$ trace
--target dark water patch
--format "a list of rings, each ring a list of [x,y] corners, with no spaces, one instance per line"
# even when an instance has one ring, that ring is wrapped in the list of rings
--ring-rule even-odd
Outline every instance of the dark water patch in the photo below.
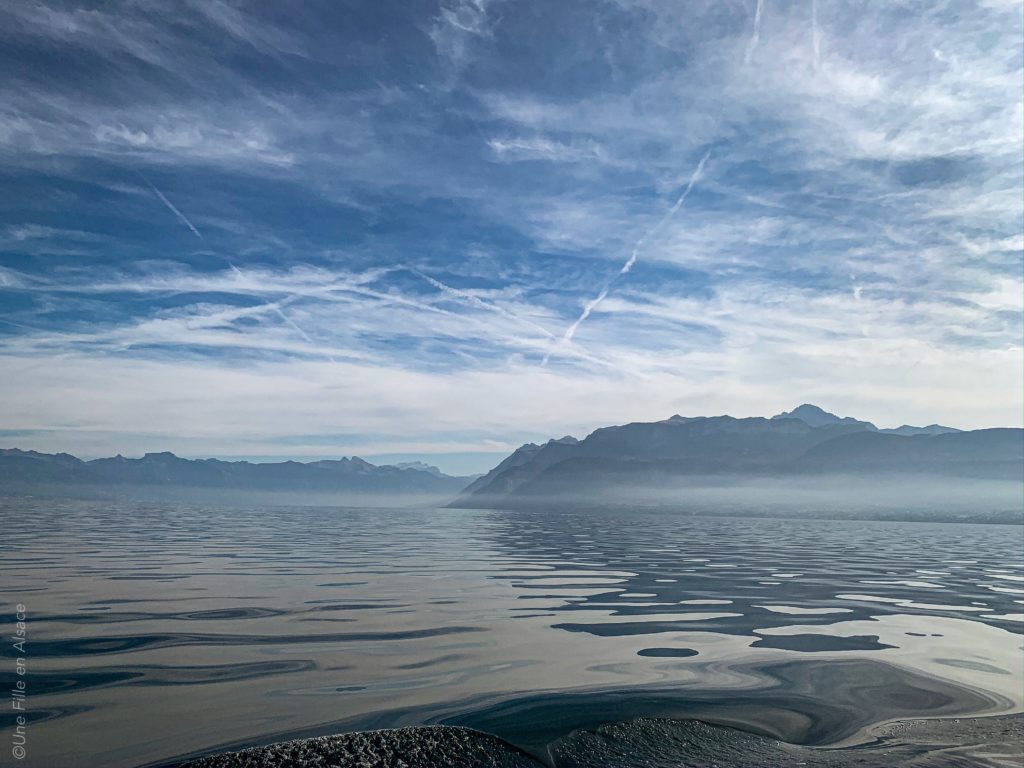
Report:
[[[261,618],[286,615],[288,611],[263,607],[238,607],[200,611],[177,614],[178,618],[189,620],[232,620]]]
[[[329,582],[316,584],[317,587],[332,587],[341,588],[357,586],[364,586],[369,583],[365,581],[352,581],[348,582]]]
[[[153,603],[176,602],[188,601],[193,602],[207,600],[265,600],[270,598],[264,595],[222,595],[196,596],[190,595],[186,597],[164,597],[154,596],[143,598],[111,598],[89,601],[87,605],[126,605],[142,603],[149,604]]]
[[[556,623],[551,627],[571,632],[578,632],[590,634],[599,637],[625,637],[650,634],[671,633],[690,630],[696,630],[729,634],[748,634],[734,625],[730,625],[718,620],[693,619],[687,620],[682,613],[679,619],[670,621],[607,623]]]
[[[992,674],[1004,675],[1010,675],[1010,672],[990,664],[964,659],[936,658],[934,662],[947,666]]]
[[[657,647],[641,649],[636,654],[644,657],[665,658],[685,658],[698,655],[698,651],[687,648],[672,648]]]
[[[137,635],[96,638],[72,638],[57,640],[37,641],[33,646],[33,657],[52,658],[114,654],[146,649],[207,645],[222,646],[279,645],[410,640],[486,631],[483,627],[459,626],[386,632],[363,632],[305,635],[244,635],[177,633]]]
[[[32,692],[33,697],[38,697],[54,694],[60,694],[126,683],[142,676],[142,673],[118,669],[91,671],[78,671],[62,673],[36,673],[31,676]]]
[[[94,611],[103,610],[103,613],[45,614],[34,617],[35,621],[86,625],[146,621],[213,621],[254,619],[286,615],[288,611],[276,609],[253,607],[241,607],[200,611],[178,612],[114,612],[102,607],[93,607]]]
[[[416,662],[412,662],[396,666],[396,669],[411,670],[422,669],[441,664],[454,662],[466,659],[468,656],[464,654],[449,654],[435,658]]]
[[[822,745],[844,740],[872,723],[903,717],[959,716],[1008,707],[1010,702],[886,664],[857,659],[832,661],[781,662],[748,669],[765,681],[758,689],[734,691],[724,698],[719,690],[691,688],[655,688],[554,693],[516,698],[438,720],[441,724],[460,725],[495,734],[533,753],[569,732],[639,718],[698,719],[717,724],[732,726],[795,744]],[[820,691],[830,691],[826,699]]]
[[[312,612],[352,611],[386,609],[397,607],[405,607],[387,603],[332,603],[326,605],[322,605],[309,609]],[[317,603],[323,601],[307,601],[307,604]]]
[[[354,623],[358,622],[358,619],[350,617],[301,617],[296,619],[296,621],[303,622],[334,623]]]
[[[92,711],[95,707],[83,705],[68,705],[57,707],[33,707],[23,715],[29,726],[34,725],[38,726],[48,722],[63,720],[70,717]],[[0,710],[0,729],[13,729],[17,724],[17,717],[21,716],[20,712],[6,709]]]
[[[751,644],[751,647],[766,647],[807,653],[820,652],[845,651],[880,650],[897,647],[879,642],[878,636],[835,636],[812,634],[799,634],[797,635],[772,635],[762,638]]]
[[[141,666],[131,668],[142,673],[141,678],[134,681],[134,685],[153,686],[201,685],[249,680],[277,675],[291,674],[316,670],[316,664],[311,660],[285,660],[215,665],[191,666]]]
[[[150,686],[159,687],[181,685],[198,685],[248,680],[274,675],[298,673],[314,670],[317,666],[311,660],[291,660],[214,665],[188,666],[150,665],[135,665],[113,668],[61,673],[34,673],[31,678],[32,698],[114,686]]]

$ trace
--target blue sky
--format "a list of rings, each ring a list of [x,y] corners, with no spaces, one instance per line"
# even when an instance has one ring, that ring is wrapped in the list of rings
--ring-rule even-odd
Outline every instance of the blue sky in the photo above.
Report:
[[[768,415],[806,401],[888,426],[939,421],[963,427],[1021,425],[1022,13],[1021,2],[685,2],[653,0],[239,3],[25,2],[0,6],[0,403],[2,443],[89,456],[169,449],[183,455],[425,457],[452,471],[481,470],[524,441],[587,432],[599,425],[685,414]]]

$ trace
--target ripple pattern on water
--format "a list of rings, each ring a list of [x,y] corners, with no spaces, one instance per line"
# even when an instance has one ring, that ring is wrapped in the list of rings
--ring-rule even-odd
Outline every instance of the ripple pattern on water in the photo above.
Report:
[[[825,686],[768,671],[783,663],[811,670],[821,663],[869,662],[944,683],[943,695],[889,698],[887,714],[996,712],[1020,708],[1024,527],[695,517],[661,512],[606,512],[213,507],[21,499],[0,502],[5,537],[0,543],[0,603],[8,616],[19,601],[29,608],[32,724],[36,747],[27,766],[70,767],[84,753],[113,768],[259,740],[451,720],[542,694],[581,692],[596,703],[606,691],[619,708],[638,691],[659,690],[668,703],[646,714],[694,710],[694,701],[755,701],[769,728],[802,721],[786,698],[764,699],[767,691],[795,692],[821,710]],[[862,724],[880,716],[877,700],[831,683],[834,711]],[[753,718],[753,705],[732,718]],[[5,712],[0,729],[13,726]]]

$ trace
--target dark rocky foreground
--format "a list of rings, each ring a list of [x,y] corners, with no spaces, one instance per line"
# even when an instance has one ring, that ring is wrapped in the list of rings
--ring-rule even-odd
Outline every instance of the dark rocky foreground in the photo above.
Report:
[[[904,721],[873,728],[869,742],[842,748],[818,748],[795,745],[743,731],[694,721],[640,719],[572,733],[550,744],[541,760],[498,738],[468,728],[445,726],[418,727],[356,733],[294,741],[203,758],[187,764],[187,768],[535,768],[546,765],[558,768],[713,768],[746,768],[773,766],[807,766],[811,768],[832,768],[884,766],[1006,768],[1024,766],[1024,715],[984,718]]]
[[[354,733],[292,741],[209,757],[187,764],[187,768],[344,768],[390,767],[395,768],[536,768],[540,764],[524,752],[498,738],[467,728],[447,726],[429,726]]]

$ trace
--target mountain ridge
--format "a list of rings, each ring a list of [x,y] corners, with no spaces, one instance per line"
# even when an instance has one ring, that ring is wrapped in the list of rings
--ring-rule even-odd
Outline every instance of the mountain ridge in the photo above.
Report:
[[[119,455],[84,461],[67,453],[49,454],[12,448],[0,449],[0,488],[29,484],[103,486],[161,486],[191,488],[245,489],[279,491],[356,491],[362,493],[422,493],[453,494],[464,488],[469,479],[413,467],[375,465],[356,456],[303,462],[292,461],[272,462],[227,461],[215,458],[185,459],[167,451],[146,453],[140,458],[129,458]]]
[[[806,404],[771,417],[684,417],[676,415],[664,420],[598,428],[581,440],[571,439],[526,444],[464,490],[451,506],[517,506],[536,498],[600,498],[601,489],[650,488],[670,482],[692,483],[695,479],[731,476],[754,478],[780,477],[803,478],[833,474],[891,478],[898,475],[1007,480],[1019,480],[1024,459],[1024,430],[1011,428],[965,431],[939,425],[879,429],[870,422],[835,415],[816,406]]]
[[[49,454],[13,448],[0,449],[0,492],[44,488],[49,491],[74,486],[113,488],[142,487],[365,494],[427,495],[452,507],[522,506],[547,497],[579,503],[612,492],[690,487],[699,482],[722,483],[724,478],[777,480],[794,484],[815,478],[846,475],[871,480],[928,476],[955,482],[961,478],[1019,482],[1024,461],[1024,429],[1004,428],[963,431],[937,424],[880,429],[870,422],[832,413],[806,403],[770,417],[682,416],[677,414],[663,420],[599,427],[582,439],[570,436],[520,446],[484,476],[451,477],[425,462],[376,465],[356,456],[310,461],[255,462],[181,458],[170,452],[149,452],[138,458],[116,456],[85,461],[66,453]]]

